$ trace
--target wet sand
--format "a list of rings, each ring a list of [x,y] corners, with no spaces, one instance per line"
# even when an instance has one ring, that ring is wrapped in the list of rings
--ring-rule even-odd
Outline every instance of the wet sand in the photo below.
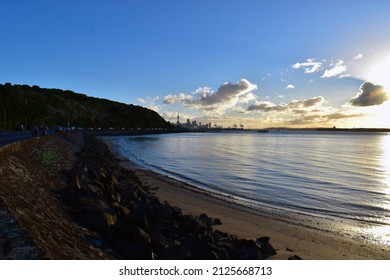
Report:
[[[325,219],[283,211],[277,211],[273,209],[254,209],[236,204],[232,201],[222,199],[188,184],[149,170],[141,169],[127,159],[120,155],[118,146],[108,138],[102,138],[112,151],[121,161],[122,166],[135,172],[142,184],[148,187],[150,191],[159,197],[160,201],[165,201],[174,206],[181,208],[183,212],[197,215],[204,213],[213,218],[219,218],[223,224],[214,228],[244,238],[255,239],[262,236],[269,236],[271,245],[276,249],[277,253],[272,259],[280,259],[284,260],[291,256],[296,255],[304,259],[317,260],[338,260],[345,259],[349,260],[360,259],[366,260],[373,259],[390,259],[390,247],[370,243],[370,241],[353,239],[347,232],[342,233],[335,224]]]

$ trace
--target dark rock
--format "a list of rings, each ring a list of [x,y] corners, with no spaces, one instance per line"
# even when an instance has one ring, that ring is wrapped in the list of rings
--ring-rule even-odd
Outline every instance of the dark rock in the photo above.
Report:
[[[181,227],[184,232],[189,235],[193,235],[196,236],[200,234],[202,235],[203,234],[207,232],[207,226],[204,221],[201,220],[197,218],[194,218],[188,215],[184,215],[182,220]]]
[[[64,201],[68,203],[70,205],[74,206],[79,204],[79,192],[77,190],[68,188],[64,191],[63,196]]]
[[[104,235],[105,238],[110,242],[112,242],[117,239],[121,238],[120,234],[118,232],[117,227],[109,227],[106,231]]]
[[[143,260],[152,259],[152,252],[150,248],[143,246],[143,244],[138,244],[127,241],[129,240],[123,239],[119,239],[114,241],[114,245],[123,256],[124,258],[128,259],[139,260]]]
[[[165,216],[165,208],[162,204],[158,203],[157,203],[153,205],[152,212],[150,218],[149,234],[153,244],[156,244],[159,240],[161,236],[161,231],[163,220]]]
[[[229,234],[224,232],[222,232],[218,230],[217,230],[214,232],[218,239],[224,238],[228,238]]]
[[[222,225],[222,221],[221,223],[220,219],[216,218],[213,220],[213,225]]]
[[[199,218],[202,220],[207,220],[210,218],[206,215],[208,214],[203,213],[199,215]]]
[[[114,241],[114,244],[120,251],[125,258],[134,259],[152,259],[152,249],[150,241],[150,238],[148,234],[138,227],[132,225],[128,230],[129,235],[125,238],[118,239]]]
[[[114,209],[96,207],[92,206],[87,206],[79,213],[79,217],[82,222],[88,227],[97,231],[101,232],[112,226],[116,223],[117,219],[117,214],[116,216]]]
[[[191,259],[202,260],[214,260],[219,259],[219,257],[217,253],[218,249],[210,243],[204,242],[198,239],[191,239],[187,247],[191,253],[192,256]]]
[[[81,190],[84,184],[83,184],[84,182],[77,176],[75,179],[75,185],[78,190]]]
[[[214,235],[211,235],[209,234],[204,236],[203,235],[202,240],[208,243],[213,244],[215,243],[215,240]]]
[[[138,197],[138,189],[133,187],[129,187],[129,188],[126,193],[127,198],[131,200],[136,200]]]
[[[129,212],[126,216],[127,220],[131,223],[140,227],[146,231],[150,230],[149,229],[150,209],[150,207],[146,204],[142,203],[138,205],[138,207],[133,211]]]
[[[98,196],[99,196],[99,197],[103,195],[103,190],[101,188],[91,184],[87,184],[86,186],[82,188],[82,191]]]
[[[133,243],[142,244],[144,247],[149,249],[150,251],[151,249],[151,241],[149,235],[139,227],[134,226],[129,228],[129,240],[133,242]]]
[[[111,175],[111,183],[110,181],[111,185],[116,186],[119,184],[119,183],[115,175]]]
[[[302,258],[297,255],[292,255],[294,256],[291,256],[287,259],[290,260],[302,260]]]
[[[257,239],[256,238],[256,242],[258,246],[259,246],[261,251],[262,257],[264,259],[277,254],[276,250],[269,244],[270,237],[262,237]]]
[[[226,251],[228,257],[226,258],[235,260],[236,259],[260,259],[261,257],[260,249],[256,246],[253,246],[253,243],[246,242],[250,240],[243,240],[245,239],[240,240],[238,239],[230,238],[224,240],[219,243],[219,246],[223,247]]]
[[[105,172],[103,171],[105,170],[101,170],[99,174],[99,178],[100,177],[104,179],[108,177],[107,176]]]
[[[158,259],[165,260],[182,260],[189,259],[192,257],[191,253],[188,248],[181,246],[177,244],[171,244],[165,245],[159,244],[156,249],[156,253],[158,257]]]
[[[128,208],[124,206],[117,202],[115,202],[112,204],[112,208],[116,210],[116,212],[120,215],[128,216],[131,212],[132,211]]]
[[[121,198],[122,198],[120,194],[118,192],[114,192],[112,193],[111,194],[111,199],[115,202],[121,203],[119,202],[121,202]]]
[[[261,237],[256,239],[256,243],[261,244],[265,242],[266,243],[268,243],[270,241],[270,237]]]
[[[212,219],[210,218],[205,214],[200,214],[199,218],[203,223],[205,225],[207,229],[207,233],[210,234],[213,232],[212,225]]]

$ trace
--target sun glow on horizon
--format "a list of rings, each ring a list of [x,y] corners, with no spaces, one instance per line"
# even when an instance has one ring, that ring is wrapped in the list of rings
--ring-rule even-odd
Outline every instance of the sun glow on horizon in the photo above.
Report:
[[[384,87],[388,92],[390,89],[390,53],[382,59],[380,62],[372,66],[368,73],[368,80]]]

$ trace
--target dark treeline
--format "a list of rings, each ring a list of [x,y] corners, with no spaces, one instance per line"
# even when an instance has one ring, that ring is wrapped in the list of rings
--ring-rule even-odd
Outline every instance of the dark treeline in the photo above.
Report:
[[[163,119],[158,113],[149,109],[142,107],[133,105],[129,105],[104,99],[90,97],[67,90],[39,88],[39,86],[17,85],[7,84],[0,84],[0,130],[11,130],[20,129],[22,126],[28,129],[36,125],[45,125],[50,128],[56,125],[60,125],[64,126],[69,125],[73,127],[93,128],[97,127],[106,128],[126,129],[137,128],[169,128],[170,124]]]

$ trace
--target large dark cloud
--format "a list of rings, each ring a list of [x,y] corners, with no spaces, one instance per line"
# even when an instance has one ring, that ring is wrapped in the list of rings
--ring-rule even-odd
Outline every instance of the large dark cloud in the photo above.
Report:
[[[354,118],[363,117],[366,115],[362,113],[354,114],[347,114],[340,112],[335,112],[337,113],[332,113],[324,116],[322,116],[328,120],[334,120],[345,119]]]
[[[277,105],[267,101],[257,102],[256,103],[249,106],[247,110],[250,111],[257,111],[270,112],[272,111],[277,112],[288,111],[296,109],[305,109],[319,105],[324,102],[324,98],[320,96],[311,98],[307,99],[299,100],[294,100],[286,104],[281,104]]]
[[[339,120],[346,119],[362,117],[365,115],[361,113],[357,114],[349,114],[341,112],[334,112],[336,113],[332,113],[323,115],[319,114],[311,115],[303,115],[299,117],[289,121],[290,124],[295,125],[306,125],[314,123],[312,122],[319,123],[326,123]]]
[[[305,125],[312,124],[314,122],[319,122],[320,115],[309,115],[305,116],[302,116],[298,118],[291,120],[288,121],[289,124],[294,125]]]
[[[188,107],[197,109],[203,112],[207,112],[219,114],[224,113],[227,109],[231,109],[239,103],[244,103],[254,99],[256,97],[250,92],[257,89],[257,85],[250,83],[247,79],[242,79],[236,83],[226,83],[220,86],[216,92],[207,87],[200,88],[190,95],[182,93],[178,95],[169,95],[165,96],[163,103],[167,105],[172,105],[176,103],[181,103]]]
[[[181,93],[177,95],[169,95],[165,96],[163,103],[167,105],[171,105],[177,103],[177,102],[181,102],[186,103],[191,102],[192,97],[191,95],[187,95],[183,93]]]
[[[194,100],[192,102],[193,104],[205,106],[215,105],[216,104],[230,102],[234,99],[241,95],[249,92],[253,90],[257,89],[257,86],[244,79],[243,79],[234,84],[230,83],[226,83],[219,87],[216,92],[204,91],[200,93],[200,99]]]
[[[270,102],[264,101],[260,102],[256,102],[255,104],[250,105],[247,109],[249,111],[260,111],[267,112],[276,111],[276,112],[280,111],[284,111],[285,109],[284,107],[280,105],[276,105]]]
[[[353,106],[360,107],[369,106],[380,105],[386,101],[387,99],[388,101],[388,96],[384,87],[380,85],[374,85],[373,83],[369,82],[364,82],[360,87],[359,91],[356,96],[349,101],[349,104]]]
[[[307,108],[322,104],[324,100],[325,99],[321,96],[317,96],[319,97],[314,97],[306,99],[298,100],[294,100],[285,105],[285,106],[287,109],[306,108]]]

